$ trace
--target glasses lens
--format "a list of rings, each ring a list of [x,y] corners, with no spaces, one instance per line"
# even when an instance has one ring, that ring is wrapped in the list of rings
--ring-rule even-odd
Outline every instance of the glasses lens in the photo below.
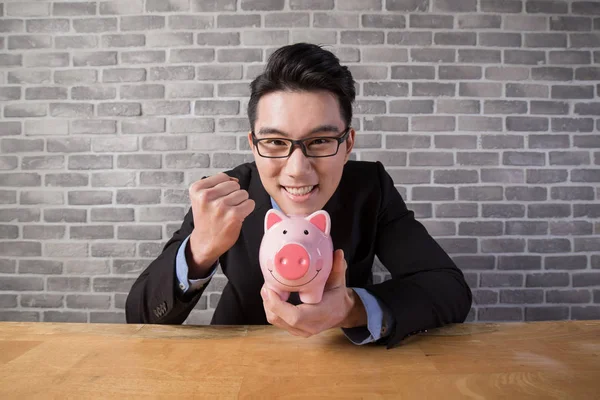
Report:
[[[289,154],[289,150],[292,144],[291,142],[285,139],[262,139],[257,142],[258,151],[261,156],[272,157],[284,157]]]
[[[304,142],[309,156],[318,157],[333,156],[337,151],[338,146],[338,142],[335,138],[329,137],[322,137],[320,138],[315,138]]]

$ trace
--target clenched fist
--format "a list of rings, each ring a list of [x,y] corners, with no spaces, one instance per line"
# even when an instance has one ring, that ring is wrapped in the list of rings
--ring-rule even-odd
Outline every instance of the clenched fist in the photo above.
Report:
[[[194,228],[190,237],[186,251],[186,256],[189,267],[189,277],[193,279],[205,277],[216,260],[233,246],[238,239],[244,219],[254,210],[255,204],[254,200],[250,199],[247,191],[240,188],[237,178],[231,177],[224,173],[219,174],[197,181],[190,186],[189,193],[193,216]]]

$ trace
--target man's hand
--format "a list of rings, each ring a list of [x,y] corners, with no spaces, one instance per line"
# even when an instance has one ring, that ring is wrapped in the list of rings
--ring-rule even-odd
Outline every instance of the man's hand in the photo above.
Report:
[[[193,278],[206,276],[210,268],[219,257],[233,246],[239,237],[243,221],[254,209],[255,205],[254,200],[250,199],[247,191],[240,188],[237,178],[233,178],[224,173],[220,173],[213,176],[197,181],[191,185],[189,192],[194,222],[194,228],[189,239],[186,257],[189,265],[189,276]]]
[[[303,304],[296,306],[281,300],[277,294],[263,285],[261,293],[268,322],[285,330],[296,336],[309,337],[331,328],[363,326],[367,324],[366,312],[361,300],[352,289],[346,287],[345,273],[347,266],[342,250],[336,250],[334,254],[332,270],[326,284],[321,302],[317,304]]]

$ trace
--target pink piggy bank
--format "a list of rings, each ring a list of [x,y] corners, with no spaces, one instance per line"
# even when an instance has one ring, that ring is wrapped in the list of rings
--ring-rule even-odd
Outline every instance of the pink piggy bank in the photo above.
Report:
[[[265,232],[260,246],[259,260],[266,286],[277,293],[283,302],[287,300],[291,292],[298,292],[300,299],[303,303],[315,304],[321,301],[325,285],[332,268],[333,258],[333,245],[330,235],[331,222],[329,214],[323,210],[317,211],[307,217],[299,216],[288,216],[278,210],[270,209],[265,216]]]

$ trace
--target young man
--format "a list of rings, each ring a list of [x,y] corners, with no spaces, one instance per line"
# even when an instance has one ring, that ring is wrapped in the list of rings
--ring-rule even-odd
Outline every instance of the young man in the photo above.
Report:
[[[295,44],[280,48],[270,57],[264,73],[252,82],[248,114],[252,131],[247,136],[256,161],[193,183],[190,188],[191,209],[159,257],[150,264],[133,285],[126,304],[127,322],[180,324],[187,318],[219,264],[228,279],[213,317],[211,324],[273,324],[295,335],[307,337],[338,326],[356,344],[375,342],[394,346],[410,335],[449,323],[463,322],[471,307],[471,292],[459,269],[408,209],[381,162],[348,161],[355,139],[355,130],[350,126],[355,90],[352,75],[331,52],[310,44]],[[333,267],[320,304],[301,304],[295,295],[285,302],[265,286],[258,259],[259,246],[264,232],[264,216],[271,207],[289,214],[308,214],[324,208],[331,215],[331,235],[335,249]],[[391,274],[391,279],[380,284],[372,284],[372,265],[376,254]]]

